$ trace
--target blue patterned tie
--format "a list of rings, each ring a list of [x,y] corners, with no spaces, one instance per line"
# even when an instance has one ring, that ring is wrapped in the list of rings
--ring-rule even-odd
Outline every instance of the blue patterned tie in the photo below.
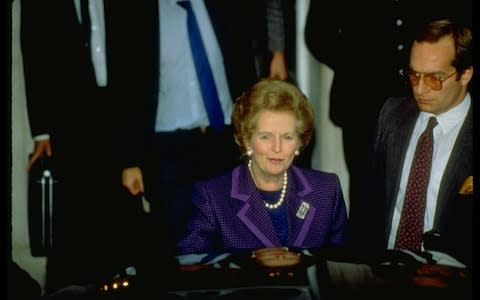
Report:
[[[187,22],[190,45],[197,75],[200,85],[205,106],[211,127],[218,131],[222,130],[224,126],[224,118],[217,90],[215,84],[212,71],[209,64],[207,55],[198,26],[195,15],[192,9],[190,1],[179,1],[178,4],[186,10],[188,15],[187,18]]]

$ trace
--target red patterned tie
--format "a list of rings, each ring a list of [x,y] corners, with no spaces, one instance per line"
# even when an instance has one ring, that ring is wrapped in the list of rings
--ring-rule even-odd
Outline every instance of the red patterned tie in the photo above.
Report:
[[[432,155],[433,151],[433,128],[437,125],[437,121],[435,117],[431,117],[426,129],[419,138],[413,159],[408,180],[405,197],[396,239],[395,249],[403,249],[420,250],[423,232],[424,222],[424,215],[426,203],[426,193],[430,175]]]

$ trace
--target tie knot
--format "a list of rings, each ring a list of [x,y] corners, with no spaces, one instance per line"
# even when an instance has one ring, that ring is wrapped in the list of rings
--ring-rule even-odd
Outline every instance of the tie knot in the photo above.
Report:
[[[191,9],[191,5],[190,1],[185,0],[183,1],[177,1],[177,4],[181,6],[183,8],[188,10]]]
[[[438,123],[436,117],[432,117],[434,116],[430,117],[429,121],[427,125],[426,131],[428,130],[432,130]]]

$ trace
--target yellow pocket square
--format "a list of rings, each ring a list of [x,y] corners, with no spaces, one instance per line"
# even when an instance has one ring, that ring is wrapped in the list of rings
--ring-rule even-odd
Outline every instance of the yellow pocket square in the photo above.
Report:
[[[459,194],[464,195],[468,195],[473,194],[473,176],[468,176],[464,182],[462,186],[459,191]]]

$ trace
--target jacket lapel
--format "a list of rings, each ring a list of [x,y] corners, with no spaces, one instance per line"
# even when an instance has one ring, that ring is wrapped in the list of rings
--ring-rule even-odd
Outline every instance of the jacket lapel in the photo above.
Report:
[[[232,173],[232,190],[231,197],[245,202],[236,215],[266,247],[279,247],[281,244],[269,214],[263,204],[263,200],[260,193],[256,188],[249,174],[245,164],[236,168]],[[315,208],[307,199],[312,190],[306,179],[298,168],[291,166],[289,173],[289,184],[286,195],[287,215],[288,232],[287,243],[296,247],[301,248],[312,223],[315,213]]]
[[[390,199],[389,207],[392,208],[396,200],[395,196],[398,193],[405,156],[409,143],[419,112],[417,110],[414,114],[408,110],[406,114],[411,116],[401,116],[399,120],[405,119],[406,121],[397,123],[398,128],[393,128],[392,133],[388,141],[388,146],[390,150],[391,156],[387,157],[388,161],[388,165],[386,166],[386,170],[389,170],[393,180],[386,180],[385,182],[387,194],[387,199]]]
[[[237,214],[238,217],[253,234],[267,247],[277,247],[281,246],[279,239],[269,215],[263,204],[263,200],[248,172],[246,164],[244,164],[234,169],[232,173],[232,190],[231,197],[243,201],[244,203]]]
[[[291,183],[287,191],[287,195],[288,199],[287,204],[287,220],[289,229],[287,243],[301,249],[306,236],[309,231],[315,215],[316,208],[308,199],[309,194],[312,192],[312,188],[304,176],[298,168],[293,166],[289,174]]]
[[[441,220],[445,220],[448,218],[444,215],[449,213],[448,209],[446,209],[448,202],[454,199],[460,188],[464,180],[469,176],[473,174],[472,166],[473,148],[473,126],[472,107],[470,107],[469,111],[455,143],[450,157],[447,164],[440,186],[437,202],[434,224],[434,228],[442,228]]]
[[[387,240],[390,231],[390,227],[396,201],[396,196],[398,192],[400,184],[402,171],[406,152],[419,112],[413,99],[407,98],[405,101],[404,110],[400,111],[398,117],[390,120],[391,124],[384,126],[391,132],[387,138],[388,152],[391,154],[386,157],[387,163],[384,170],[389,170],[383,183],[385,186],[385,202],[386,200],[385,224],[388,224],[385,233]]]

